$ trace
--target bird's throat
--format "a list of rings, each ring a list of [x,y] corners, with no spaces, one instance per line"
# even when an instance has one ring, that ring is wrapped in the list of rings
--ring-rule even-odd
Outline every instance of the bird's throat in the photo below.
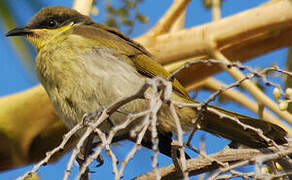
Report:
[[[30,35],[29,33],[26,37],[33,45],[37,51],[38,51],[52,40],[57,36],[58,36],[62,33],[66,31],[71,29],[73,25],[73,23],[70,23],[66,25],[56,29],[32,29]]]

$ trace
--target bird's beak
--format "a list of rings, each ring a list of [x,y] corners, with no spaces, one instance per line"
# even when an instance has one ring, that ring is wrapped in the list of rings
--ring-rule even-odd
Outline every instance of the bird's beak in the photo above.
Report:
[[[11,30],[5,34],[7,36],[5,37],[12,36],[24,36],[32,33],[32,31],[26,26],[20,26],[22,27],[17,27]]]

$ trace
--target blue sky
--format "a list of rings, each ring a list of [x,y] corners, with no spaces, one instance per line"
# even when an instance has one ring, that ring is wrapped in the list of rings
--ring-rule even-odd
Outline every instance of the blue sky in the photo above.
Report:
[[[0,62],[0,96],[3,96],[18,92],[32,87],[38,83],[37,79],[34,72],[29,72],[24,66],[20,56],[15,51],[10,43],[10,40],[4,36],[6,30],[0,20],[0,52],[2,56]],[[172,1],[146,0],[139,8],[142,13],[149,17],[149,24],[136,24],[134,32],[129,36],[133,38],[144,33],[155,24],[171,4]],[[135,156],[129,164],[125,172],[125,179],[133,178],[138,175],[142,174],[151,170],[151,159],[152,151],[142,148]],[[200,0],[193,0],[188,7],[186,23],[186,27],[191,27],[211,21],[211,12],[203,8]],[[266,67],[272,64],[276,64],[283,68],[285,64],[287,49],[284,48],[256,58],[252,61],[246,63],[253,67]],[[225,17],[257,6],[267,1],[261,0],[228,0],[223,2],[222,11],[222,16]],[[42,180],[61,179],[69,157],[69,153],[57,162],[41,168],[39,174]],[[31,10],[28,4],[28,0],[9,0],[10,3],[15,13],[15,18],[19,21],[19,25],[23,25],[37,12]],[[207,152],[210,153],[218,151],[228,144],[228,141],[203,132],[199,132],[194,136],[193,144],[198,147],[201,136],[205,136]],[[105,159],[105,163],[102,167],[95,169],[92,165],[92,170],[97,172],[92,175],[93,179],[97,178],[108,179],[113,179],[110,159],[107,155],[103,154]],[[133,144],[129,142],[121,142],[117,145],[113,145],[113,150],[121,161],[126,156]],[[14,179],[33,167],[29,166],[23,167],[3,172],[0,173],[0,179]],[[229,103],[222,106],[227,109],[256,117],[256,115],[234,103]],[[61,5],[71,7],[72,1],[49,0],[51,1],[44,1],[46,5]],[[99,22],[103,22],[105,16],[102,1],[98,1],[98,7],[100,11],[100,16],[93,18]],[[227,83],[232,83],[232,78],[225,73],[220,73],[215,77]],[[159,166],[161,167],[171,163],[171,159],[160,154],[159,159]],[[207,98],[210,92],[200,92],[197,100],[203,100]],[[77,172],[77,166],[75,165],[71,180]],[[271,89],[268,89],[267,93],[271,93]],[[192,152],[191,156],[196,156]]]

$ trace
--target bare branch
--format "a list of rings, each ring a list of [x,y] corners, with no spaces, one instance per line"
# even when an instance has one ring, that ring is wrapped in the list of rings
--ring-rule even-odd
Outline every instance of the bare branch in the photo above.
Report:
[[[289,112],[285,111],[281,111],[276,103],[272,100],[259,89],[255,84],[248,80],[250,78],[246,78],[247,76],[244,76],[238,69],[234,68],[229,68],[225,65],[221,64],[219,65],[230,74],[232,75],[234,79],[239,80],[244,79],[248,79],[244,81],[241,85],[243,87],[259,102],[270,109],[278,115],[285,120],[290,123],[292,123],[292,116]],[[230,63],[223,54],[217,51],[215,51],[214,54],[216,57],[225,61],[225,63]],[[255,74],[252,76],[263,74],[262,78],[265,74],[263,73],[257,73],[259,74]],[[274,122],[275,124],[280,123],[278,122]],[[270,85],[273,85],[271,82]]]
[[[213,155],[207,155],[211,158],[226,163],[234,163],[236,164],[232,165],[226,169],[222,170],[221,169],[221,173],[226,172],[234,168],[249,164],[255,162],[255,157],[264,153],[260,150],[254,149],[233,149],[225,148],[225,149],[217,153],[211,154]],[[188,171],[190,175],[194,175],[199,174],[203,172],[208,172],[212,170],[216,169],[220,166],[218,164],[214,164],[212,160],[211,162],[210,160],[203,157],[198,157],[193,159],[187,160],[188,167]],[[159,169],[159,171],[162,177],[162,179],[175,179],[182,178],[176,172],[175,166],[174,165],[170,165]],[[150,172],[135,178],[135,180],[141,180],[152,179],[154,176],[153,172]],[[285,146],[282,147],[286,149],[286,154],[292,154],[291,148],[289,151],[290,144],[289,147]],[[274,148],[269,148],[269,151],[276,151],[276,149]],[[237,163],[234,162],[239,162]]]
[[[143,38],[148,36],[152,36],[152,37],[168,32],[172,25],[178,17],[182,14],[184,10],[187,6],[190,1],[191,0],[174,0],[173,4],[155,26],[145,34],[144,33]],[[139,38],[138,36],[137,41]]]
[[[222,92],[221,95],[246,107],[252,111],[256,113],[258,113],[259,109],[259,107],[257,103],[246,96],[242,93],[234,89],[229,89],[229,90]],[[224,83],[220,81],[213,78],[209,78],[205,80],[203,85],[202,86],[203,88],[214,91],[218,91],[220,88],[224,88],[228,86]],[[279,121],[281,120],[277,118],[276,117],[266,110],[263,111],[263,116],[259,118],[264,119],[272,122]]]

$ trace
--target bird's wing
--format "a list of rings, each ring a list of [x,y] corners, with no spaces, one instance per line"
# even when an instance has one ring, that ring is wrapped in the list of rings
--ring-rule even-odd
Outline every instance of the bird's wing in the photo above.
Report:
[[[169,73],[164,69],[162,65],[155,61],[151,55],[145,48],[117,30],[113,28],[97,23],[93,25],[83,25],[85,24],[78,25],[73,28],[73,34],[81,35],[87,38],[96,42],[101,46],[115,49],[119,54],[128,56],[131,61],[124,60],[128,63],[135,66],[138,72],[143,75],[150,78],[157,76],[160,76],[164,78],[169,78]],[[173,88],[176,93],[180,96],[186,99],[186,101],[191,102],[193,101],[184,88],[175,78],[172,84],[173,84]]]
[[[164,78],[168,78],[169,74],[162,66],[153,59],[148,51],[142,46],[132,40],[118,31],[109,27],[97,23],[89,26],[87,25],[78,25],[73,30],[73,34],[81,35],[93,41],[98,46],[111,48],[121,55],[129,57],[124,59],[126,62],[136,67],[138,72],[143,75],[152,78],[150,77],[160,76]],[[212,111],[207,111],[204,115],[204,119],[201,124],[202,129],[217,135],[236,140],[238,142],[251,146],[255,146],[254,142],[258,142],[258,146],[265,146],[266,142],[256,133],[252,131],[248,133],[246,131],[241,125],[237,123],[229,117],[220,117]],[[237,117],[239,121],[250,126],[262,129],[265,135],[276,141],[276,142],[281,144],[286,143],[285,137],[286,133],[285,130],[274,124],[255,119],[236,113],[228,111],[212,105],[208,105],[208,109],[212,109],[229,116]],[[177,80],[173,80],[173,86],[174,92],[185,99],[185,102],[194,103],[198,103],[190,98],[190,97],[181,84]],[[237,132],[238,136],[233,135]]]

